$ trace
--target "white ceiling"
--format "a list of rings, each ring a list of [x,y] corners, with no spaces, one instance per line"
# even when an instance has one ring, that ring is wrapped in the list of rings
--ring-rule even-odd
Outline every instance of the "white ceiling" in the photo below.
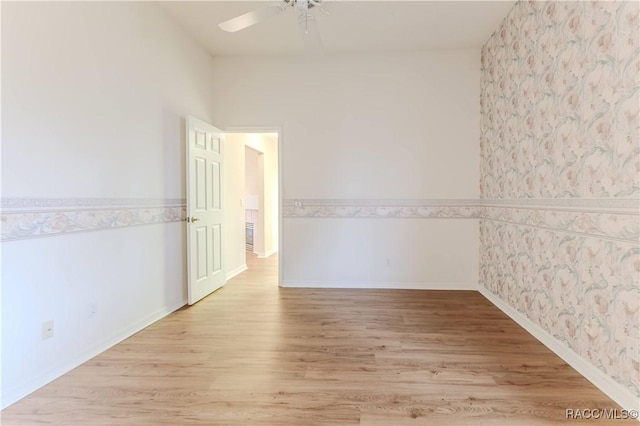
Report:
[[[334,0],[325,2],[329,16],[314,10],[325,54],[369,52],[391,52],[433,49],[470,48],[481,47],[513,6],[514,1],[353,1]],[[235,33],[227,33],[219,29],[217,24],[257,8],[279,2],[265,1],[236,1],[189,1],[161,2],[161,7],[192,35],[197,42],[215,56],[264,55],[293,55],[305,53],[304,34],[296,22],[296,12],[291,10],[253,26]]]

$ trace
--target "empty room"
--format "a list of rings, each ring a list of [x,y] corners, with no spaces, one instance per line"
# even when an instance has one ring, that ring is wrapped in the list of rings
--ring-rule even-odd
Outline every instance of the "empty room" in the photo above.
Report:
[[[636,1],[385,1],[278,0],[272,1],[0,2],[1,26],[1,411],[1,425],[483,425],[638,424],[640,384],[640,4]]]

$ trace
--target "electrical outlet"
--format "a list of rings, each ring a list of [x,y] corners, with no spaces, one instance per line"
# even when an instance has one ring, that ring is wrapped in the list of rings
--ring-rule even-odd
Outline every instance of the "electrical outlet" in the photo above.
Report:
[[[54,320],[50,320],[45,322],[42,325],[42,340],[45,340],[50,338],[54,336]]]
[[[639,341],[640,339],[633,337],[627,337],[627,345],[626,352],[629,358],[637,362],[640,362],[639,345]]]

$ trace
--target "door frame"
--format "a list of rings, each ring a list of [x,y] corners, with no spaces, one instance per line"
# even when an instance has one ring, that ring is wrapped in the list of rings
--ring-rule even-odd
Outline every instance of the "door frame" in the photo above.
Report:
[[[231,133],[276,133],[278,138],[278,148],[277,152],[278,162],[278,246],[278,274],[277,281],[279,287],[282,287],[282,274],[284,261],[283,240],[283,185],[284,165],[282,159],[282,152],[284,140],[283,130],[281,126],[230,126],[220,129],[224,134]]]

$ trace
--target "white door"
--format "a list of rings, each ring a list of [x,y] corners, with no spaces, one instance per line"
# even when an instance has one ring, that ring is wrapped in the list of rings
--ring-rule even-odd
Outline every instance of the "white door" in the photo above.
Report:
[[[223,235],[222,176],[223,158],[222,154],[223,132],[208,124],[192,117],[187,117],[187,207],[188,287],[188,304],[193,304],[222,286],[226,281],[223,263]]]

